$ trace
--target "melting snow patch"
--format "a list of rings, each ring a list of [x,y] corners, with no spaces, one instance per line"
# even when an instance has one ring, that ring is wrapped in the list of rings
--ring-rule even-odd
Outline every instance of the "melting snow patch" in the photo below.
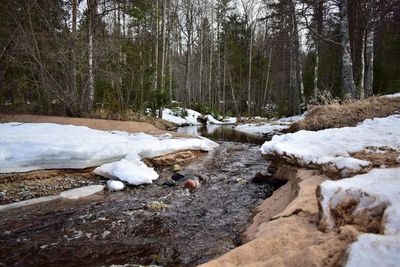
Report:
[[[359,236],[357,241],[351,245],[348,251],[348,260],[346,266],[349,267],[361,267],[359,266],[368,267],[384,266],[387,267],[398,267],[400,262],[400,236],[384,236],[372,234],[363,234]]]
[[[332,213],[340,204],[355,200],[356,205],[354,210],[352,216],[372,211],[371,216],[363,219],[361,223],[366,223],[376,215],[373,212],[374,208],[384,207],[384,211],[381,223],[384,235],[372,234],[361,234],[356,242],[352,244],[348,252],[348,259],[347,266],[353,267],[358,266],[399,266],[400,258],[400,168],[393,168],[389,169],[373,169],[368,173],[336,181],[325,181],[320,186],[322,198],[321,206],[323,211],[324,220],[333,228],[335,222]]]
[[[393,115],[385,118],[379,118],[366,120],[362,123],[355,127],[333,128],[315,132],[309,131],[301,131],[291,134],[287,134],[279,136],[274,136],[272,140],[265,143],[261,148],[262,154],[274,154],[285,155],[288,157],[293,158],[301,165],[315,164],[320,165],[332,165],[338,169],[344,174],[351,170],[357,170],[366,166],[368,162],[351,158],[350,153],[357,152],[369,147],[388,147],[396,150],[400,148],[400,115]]]
[[[391,169],[372,169],[369,173],[355,176],[351,178],[344,179],[336,181],[325,181],[320,185],[321,193],[323,199],[321,205],[324,217],[330,226],[334,226],[334,220],[331,214],[330,210],[335,208],[343,202],[348,200],[349,198],[354,199],[359,203],[353,213],[355,215],[367,210],[371,210],[376,207],[381,206],[386,207],[383,218],[384,228],[384,233],[392,235],[400,235],[400,168],[393,168]]]
[[[82,126],[62,125],[47,123],[6,123],[0,125],[0,173],[21,172],[42,169],[54,169],[73,168],[78,169],[95,166],[102,166],[95,170],[97,174],[113,179],[118,178],[123,181],[137,185],[141,183],[150,183],[159,176],[156,172],[142,163],[141,159],[154,157],[182,150],[197,150],[210,151],[219,145],[207,139],[199,137],[195,138],[175,139],[168,135],[163,135],[158,137],[147,135],[143,133],[133,134],[118,131],[110,132],[95,130]]]
[[[382,96],[384,97],[392,98],[399,97],[400,97],[400,92],[398,93],[391,94],[385,95]]]
[[[265,135],[271,133],[278,132],[288,128],[290,127],[287,125],[274,124],[270,124],[266,123],[268,124],[249,124],[239,125],[234,129],[238,131],[256,135]]]
[[[261,135],[266,135],[275,133],[289,128],[292,123],[299,121],[305,118],[306,114],[305,112],[304,114],[295,116],[280,118],[282,119],[275,120],[271,123],[253,124],[255,123],[240,125],[235,128],[235,130],[243,132],[250,134]]]

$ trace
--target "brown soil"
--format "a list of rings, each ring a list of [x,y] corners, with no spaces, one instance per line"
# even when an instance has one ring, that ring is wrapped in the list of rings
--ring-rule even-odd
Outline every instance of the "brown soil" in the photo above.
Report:
[[[158,128],[151,124],[144,122],[123,121],[109,120],[98,119],[76,118],[61,117],[51,116],[27,115],[14,115],[0,114],[0,123],[11,122],[43,123],[55,123],[67,125],[70,124],[80,126],[86,126],[93,129],[102,130],[106,131],[111,130],[125,131],[131,133],[143,132],[148,134],[159,135],[167,132]],[[175,136],[179,136],[173,132],[168,132]]]
[[[176,124],[160,119],[153,117],[147,116],[142,113],[138,112],[134,112],[130,110],[115,112],[101,108],[89,114],[79,114],[82,116],[76,116],[78,117],[90,119],[99,119],[110,120],[125,121],[144,122],[153,125],[158,129],[167,130],[171,129],[176,128]],[[54,113],[50,114],[44,114],[39,112],[35,104],[18,104],[14,105],[0,105],[0,114],[15,115],[25,115],[30,114],[36,116],[42,116],[46,117],[51,116],[51,117],[55,116],[62,117],[66,115],[64,111],[59,110],[56,108]]]
[[[400,112],[400,97],[396,98],[376,97],[372,97],[367,99],[341,104],[333,104],[325,106],[319,106],[312,109],[307,117],[303,120],[293,124],[291,126],[287,131],[290,132],[295,132],[301,130],[317,131],[329,128],[336,128],[350,126],[355,126],[364,120],[378,117],[385,117]]]
[[[206,154],[208,153],[204,151],[200,151],[184,150],[186,151],[181,151],[177,153],[171,153],[164,155],[145,160],[146,164],[150,166],[164,167],[171,166],[175,164],[187,164],[193,161]]]
[[[342,259],[345,251],[350,243],[354,241],[358,233],[352,226],[346,226],[337,231],[325,232],[319,231],[318,222],[319,211],[315,191],[318,185],[328,178],[313,171],[300,169],[293,175],[293,169],[286,168],[291,179],[288,184],[278,190],[259,207],[260,213],[266,221],[262,222],[261,215],[257,218],[247,232],[247,236],[254,239],[217,259],[207,263],[201,266],[321,266],[337,266]],[[282,208],[276,201],[277,196],[284,196],[285,202],[291,202],[283,211],[277,214]],[[293,193],[297,191],[297,197],[293,199]]]
[[[0,192],[4,192],[0,197],[0,205],[6,204],[23,200],[33,199],[34,198],[59,194],[60,192],[74,188],[85,186],[93,184],[105,183],[105,179],[93,173],[94,167],[81,170],[72,170],[67,169],[61,170],[42,170],[20,173],[0,174]],[[148,165],[158,168],[163,168],[177,164],[183,165],[191,162],[207,153],[203,151],[197,151],[185,150],[145,160]]]
[[[371,167],[376,168],[380,168],[378,167],[384,166],[388,168],[400,166],[400,162],[397,160],[400,156],[400,151],[393,150],[389,148],[380,148],[380,152],[378,154],[374,151],[375,149],[371,151],[367,150],[364,150],[360,152],[352,153],[351,156],[362,160],[370,161],[371,163]]]
[[[44,196],[54,195],[66,190],[93,184],[98,184],[100,181],[99,177],[92,172],[92,168],[81,170],[43,170],[24,173],[20,173],[0,174],[0,192],[5,193],[0,199],[0,205]]]

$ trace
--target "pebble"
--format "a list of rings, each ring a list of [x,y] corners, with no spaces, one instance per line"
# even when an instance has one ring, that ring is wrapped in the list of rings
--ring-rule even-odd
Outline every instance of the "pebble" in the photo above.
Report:
[[[200,185],[199,181],[191,179],[189,179],[184,182],[183,187],[189,189],[191,191],[193,191],[199,187]]]

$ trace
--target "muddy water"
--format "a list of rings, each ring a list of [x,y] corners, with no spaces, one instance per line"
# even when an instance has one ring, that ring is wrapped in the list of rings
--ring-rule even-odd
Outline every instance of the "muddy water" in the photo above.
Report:
[[[259,146],[244,143],[222,142],[219,148],[194,164],[185,167],[182,172],[200,175],[203,180],[202,185],[195,193],[190,193],[179,187],[168,187],[161,184],[171,173],[168,169],[160,170],[162,176],[156,184],[129,188],[127,191],[115,193],[106,192],[82,200],[59,200],[38,205],[0,212],[0,266],[108,266],[112,264],[132,264],[170,266],[192,266],[205,262],[223,254],[241,244],[241,234],[251,221],[253,208],[272,193],[272,188],[267,185],[258,185],[248,182],[257,172],[265,171],[266,163],[259,155]]]

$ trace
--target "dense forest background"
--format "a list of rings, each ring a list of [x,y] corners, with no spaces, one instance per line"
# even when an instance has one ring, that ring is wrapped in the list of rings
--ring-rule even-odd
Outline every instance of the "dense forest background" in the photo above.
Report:
[[[149,109],[154,110],[164,107],[179,106],[226,115],[289,115],[302,112],[308,104],[317,104],[337,98],[361,98],[376,94],[400,91],[400,0],[89,0],[85,1],[75,0],[3,0],[0,15],[0,104],[9,106],[30,105],[39,113],[79,116],[101,109],[120,111],[132,110],[144,112]]]

